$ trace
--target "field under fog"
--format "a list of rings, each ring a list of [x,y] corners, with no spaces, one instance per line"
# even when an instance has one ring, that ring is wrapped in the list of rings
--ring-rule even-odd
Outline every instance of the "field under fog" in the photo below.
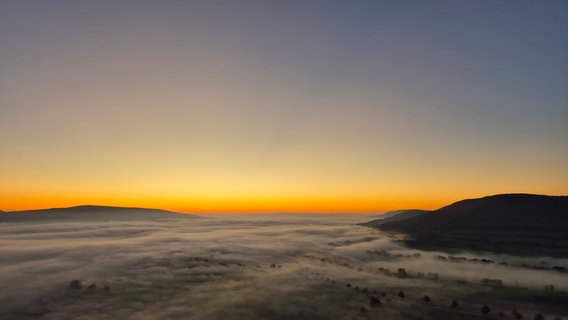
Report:
[[[480,255],[464,252],[428,252],[406,249],[379,231],[355,225],[370,219],[362,216],[301,215],[226,216],[197,219],[171,219],[158,222],[112,222],[0,223],[0,319],[401,319],[481,319],[481,307],[486,304],[491,310],[487,315],[498,319],[500,311],[512,320],[511,310],[515,309],[528,320],[540,312],[547,320],[559,316],[566,320],[568,313],[568,273],[561,268],[568,268],[568,260],[543,257],[526,258],[492,255]],[[71,280],[80,280],[80,286],[69,288]],[[377,298],[380,305],[371,306],[371,297]],[[456,308],[449,308],[454,299],[460,305]],[[429,304],[422,300],[426,294],[432,299]],[[494,285],[493,280],[501,280],[504,286]]]

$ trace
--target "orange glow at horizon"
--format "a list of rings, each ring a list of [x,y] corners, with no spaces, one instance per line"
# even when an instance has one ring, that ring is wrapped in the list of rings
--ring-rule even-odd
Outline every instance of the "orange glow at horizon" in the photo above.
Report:
[[[395,209],[413,208],[434,209],[446,203],[429,199],[412,200],[377,198],[299,198],[226,198],[190,199],[164,199],[134,196],[120,198],[106,197],[97,197],[76,195],[71,197],[53,194],[54,195],[44,194],[33,196],[22,194],[18,196],[12,196],[8,199],[0,196],[0,202],[3,206],[0,210],[9,211],[14,211],[77,206],[78,205],[98,205],[128,207],[140,207],[162,209],[185,213],[379,213]]]
[[[8,197],[0,196],[1,210],[6,211],[15,211],[78,206],[83,205],[96,205],[126,207],[152,208],[192,214],[216,214],[305,213],[364,214],[378,214],[393,210],[408,209],[418,209],[433,210],[463,199],[481,197],[497,193],[480,194],[456,195],[452,197],[436,197],[431,195],[408,197],[393,196],[389,197],[345,198],[272,198],[225,198],[191,199],[171,198],[163,199],[142,196],[118,197],[97,197],[82,195],[78,195],[70,197],[63,195],[52,195],[44,194],[33,196],[26,194]],[[552,195],[563,195],[562,193]]]
[[[229,1],[222,5],[210,1],[173,1],[167,4],[142,1],[134,6],[93,1],[54,4],[46,0],[35,3],[12,1],[0,10],[3,23],[0,82],[0,210],[10,211],[91,204],[156,208],[190,213],[299,212],[374,213],[400,209],[435,209],[463,199],[506,193],[568,195],[568,102],[565,60],[565,20],[542,11],[542,28],[527,22],[525,14],[503,16],[498,9],[489,24],[480,24],[463,6],[454,7],[464,20],[448,15],[436,22],[417,10],[376,10],[366,4],[338,6],[333,14],[308,1],[275,5],[262,2],[245,6]],[[530,7],[530,15],[546,6]],[[492,16],[491,12],[479,12],[480,17]],[[379,16],[390,21],[387,29]]]
[[[233,201],[218,201],[213,203],[196,201],[190,201],[186,204],[176,203],[166,203],[159,201],[145,201],[105,200],[95,201],[87,200],[83,201],[74,199],[75,200],[47,201],[40,201],[16,203],[1,209],[5,211],[16,211],[77,206],[82,205],[96,205],[126,207],[139,207],[160,209],[183,213],[198,214],[216,214],[249,213],[253,214],[260,213],[305,213],[376,214],[392,210],[416,208],[427,209],[435,209],[442,206],[436,203],[419,201],[407,202],[403,201],[386,203],[379,200],[358,199],[355,206],[353,201],[297,201],[292,200],[237,202]]]

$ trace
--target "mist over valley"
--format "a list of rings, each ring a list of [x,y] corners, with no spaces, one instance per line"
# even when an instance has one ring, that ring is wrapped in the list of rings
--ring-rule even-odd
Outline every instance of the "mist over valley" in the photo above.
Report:
[[[404,246],[404,234],[396,235],[356,224],[369,220],[365,215],[311,215],[289,214],[255,215],[212,215],[188,218],[165,213],[158,221],[143,214],[134,220],[96,220],[77,214],[75,220],[0,222],[0,318],[9,319],[475,319],[483,316],[482,307],[489,306],[488,317],[498,317],[501,311],[512,319],[512,309],[530,319],[539,313],[547,319],[567,316],[568,282],[568,257],[526,256],[460,251],[422,251]],[[84,206],[74,210],[84,212]]]

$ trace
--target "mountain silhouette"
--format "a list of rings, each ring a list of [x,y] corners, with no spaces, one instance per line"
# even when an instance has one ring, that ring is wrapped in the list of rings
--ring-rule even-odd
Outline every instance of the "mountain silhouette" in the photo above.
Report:
[[[568,196],[550,196],[526,194],[502,194],[476,199],[463,200],[439,209],[396,221],[387,221],[375,225],[371,223],[364,224],[386,231],[400,232],[409,236],[405,243],[413,247],[425,249],[444,249],[487,251],[520,255],[547,255],[568,257]]]
[[[392,211],[385,213],[382,217],[378,219],[372,220],[368,222],[360,224],[361,225],[372,227],[377,227],[384,224],[392,222],[405,220],[411,218],[424,214],[431,212],[432,211],[415,209],[411,209],[409,210],[402,210]]]
[[[159,220],[171,218],[201,218],[198,216],[157,209],[125,207],[98,206],[94,205],[83,205],[74,207],[62,208],[57,208],[33,210],[5,212],[0,213],[0,222],[40,222],[63,221],[103,221],[114,220],[118,221],[139,220]]]

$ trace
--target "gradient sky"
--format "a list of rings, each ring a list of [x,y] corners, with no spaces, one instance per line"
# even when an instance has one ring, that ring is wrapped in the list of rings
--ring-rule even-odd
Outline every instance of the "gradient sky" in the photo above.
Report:
[[[436,208],[458,200],[498,193],[521,192],[557,195],[568,194],[568,1],[192,1],[51,1],[5,0],[0,2],[0,210],[11,210],[91,204],[155,207],[188,212],[372,212],[411,207]]]

